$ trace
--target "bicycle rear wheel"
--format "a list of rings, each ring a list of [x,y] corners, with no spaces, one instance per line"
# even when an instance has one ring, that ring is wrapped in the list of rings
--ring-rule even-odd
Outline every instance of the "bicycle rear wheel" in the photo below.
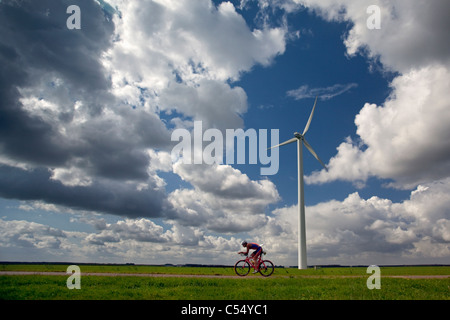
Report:
[[[268,260],[263,260],[259,266],[259,271],[262,276],[267,277],[273,274],[274,270],[274,266],[272,262]]]
[[[235,264],[234,269],[235,273],[239,276],[246,276],[250,271],[250,264],[245,260],[240,260]]]

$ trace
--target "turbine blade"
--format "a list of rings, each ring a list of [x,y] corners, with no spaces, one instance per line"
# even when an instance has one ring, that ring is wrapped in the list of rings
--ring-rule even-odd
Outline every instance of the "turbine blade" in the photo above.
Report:
[[[311,113],[309,119],[302,135],[304,136],[309,129],[314,113],[316,106],[318,97],[317,96]]]
[[[283,146],[297,141],[299,139],[295,138],[293,138],[280,144],[272,147],[270,148],[268,148],[268,150]]]
[[[310,144],[303,138],[304,145],[306,146],[306,147],[311,153],[320,163],[325,169],[327,171],[328,171],[327,167],[325,165],[320,159],[317,154],[312,148]]]

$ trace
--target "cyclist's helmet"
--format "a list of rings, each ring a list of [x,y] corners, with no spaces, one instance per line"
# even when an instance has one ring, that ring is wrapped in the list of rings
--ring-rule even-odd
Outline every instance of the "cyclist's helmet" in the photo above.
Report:
[[[241,244],[242,246],[246,246],[247,245],[247,241],[245,239]]]

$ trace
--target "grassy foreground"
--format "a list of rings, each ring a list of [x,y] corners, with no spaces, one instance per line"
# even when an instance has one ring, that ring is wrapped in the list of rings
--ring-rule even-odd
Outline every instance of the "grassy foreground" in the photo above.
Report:
[[[199,278],[118,276],[114,277],[88,276],[82,274],[89,272],[142,273],[223,275],[234,275],[233,268],[197,268],[175,267],[133,266],[115,266],[81,265],[81,290],[69,290],[66,286],[67,276],[28,275],[16,276],[0,276],[0,299],[11,300],[118,300],[137,299],[156,300],[188,300],[450,300],[450,278],[442,279],[408,279],[387,277],[394,275],[450,275],[450,267],[391,267],[381,268],[381,289],[368,290],[366,283],[370,275],[366,273],[366,268],[324,268],[316,270],[277,269],[271,278],[264,278],[259,275],[250,276],[243,278]],[[0,271],[66,271],[68,265],[0,265]]]

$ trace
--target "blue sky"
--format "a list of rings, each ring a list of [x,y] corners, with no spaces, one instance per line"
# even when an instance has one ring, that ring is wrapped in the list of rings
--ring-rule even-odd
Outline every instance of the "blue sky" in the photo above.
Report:
[[[172,157],[171,133],[176,129],[193,130],[193,121],[202,121],[204,129],[278,130],[281,143],[304,129],[317,94],[319,99],[307,139],[330,170],[326,173],[305,148],[304,155],[308,264],[412,264],[449,263],[450,219],[449,214],[450,164],[449,125],[450,46],[446,40],[448,1],[402,1],[285,0],[281,1],[121,1],[80,1],[81,30],[68,30],[66,26],[68,1],[2,1],[0,5],[0,58],[5,71],[0,78],[2,101],[0,105],[0,260],[23,261],[56,261],[160,264],[169,263],[204,263],[233,264],[242,239],[263,243],[275,264],[297,265],[297,151],[294,144],[279,149],[279,170],[276,175],[260,176],[261,164],[186,165]],[[380,7],[381,28],[372,30],[367,25],[369,4]]]

